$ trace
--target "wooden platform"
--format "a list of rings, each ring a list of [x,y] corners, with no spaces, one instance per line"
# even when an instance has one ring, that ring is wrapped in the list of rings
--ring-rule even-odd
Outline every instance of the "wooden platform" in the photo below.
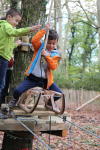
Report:
[[[58,117],[58,115],[51,111],[49,111],[44,108],[38,107],[32,114],[28,114],[24,112],[25,111],[19,109],[15,109],[14,112],[17,116],[18,121],[12,118],[4,119],[0,119],[0,130],[3,131],[7,130],[18,131],[26,131],[26,129],[20,124],[18,120],[20,120],[26,125],[33,131],[38,132],[40,131],[45,132],[49,132],[50,130],[53,131],[61,131],[62,134],[64,130],[65,131],[64,133],[67,131],[65,130],[69,128],[69,124],[67,122],[66,125],[60,117]],[[62,115],[67,117],[65,118],[70,121],[71,119],[71,118],[68,114],[67,112],[66,112]]]

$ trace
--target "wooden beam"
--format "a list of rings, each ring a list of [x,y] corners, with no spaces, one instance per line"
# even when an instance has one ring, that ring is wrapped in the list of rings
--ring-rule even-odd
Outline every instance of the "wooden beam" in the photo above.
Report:
[[[35,110],[33,113],[26,113],[25,111],[18,108],[17,108],[12,111],[16,114],[14,115],[19,115],[32,116],[57,116],[59,115],[54,112],[47,109],[43,106],[39,105]],[[64,115],[69,116],[69,115],[66,111],[63,113],[63,117]]]
[[[97,95],[97,96],[91,99],[77,108],[76,110],[78,111],[86,106],[92,102],[100,98],[100,95]]]
[[[59,120],[57,116],[52,116],[51,121],[51,122],[50,122],[50,118],[46,119],[48,120],[40,119],[37,117],[32,117],[34,118],[30,117],[23,118],[19,117],[18,119],[19,119],[33,131],[37,132],[42,131],[49,131],[50,129],[50,123],[51,123],[51,130],[63,130],[67,128],[67,125],[62,121],[63,120],[59,118]],[[0,130],[3,131],[7,130],[18,131],[26,131],[26,129],[22,127],[22,126],[17,120],[10,118],[8,119],[0,119]],[[67,119],[71,120],[70,119],[69,116]],[[69,123],[68,126],[69,128]]]
[[[65,130],[57,130],[45,131],[40,131],[44,134],[45,133],[58,136],[62,137],[66,137],[68,134],[68,129],[63,129]]]

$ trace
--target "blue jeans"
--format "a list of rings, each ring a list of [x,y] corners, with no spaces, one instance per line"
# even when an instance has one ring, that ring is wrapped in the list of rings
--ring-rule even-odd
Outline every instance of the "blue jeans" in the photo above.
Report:
[[[42,89],[45,85],[46,84],[48,83],[46,82],[38,81],[34,81],[27,78],[19,85],[19,86],[14,89],[14,93],[13,94],[14,99],[18,100],[19,96],[24,92],[31,88],[36,87],[42,87]],[[58,86],[54,83],[49,87],[49,90],[51,90],[62,93],[62,92]],[[57,100],[60,98],[56,97],[53,99]]]
[[[5,86],[6,74],[8,67],[8,60],[7,60],[0,56],[0,96],[1,98],[1,94],[2,90],[4,87]]]
[[[5,97],[9,95],[9,86],[11,81],[12,71],[11,69],[7,69],[5,83],[5,85],[1,92],[1,103],[5,103]]]

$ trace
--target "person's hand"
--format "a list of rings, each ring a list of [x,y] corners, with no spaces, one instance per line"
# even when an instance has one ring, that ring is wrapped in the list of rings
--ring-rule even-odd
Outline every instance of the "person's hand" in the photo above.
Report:
[[[37,25],[30,27],[30,32],[36,31],[40,29],[41,25]]]
[[[14,58],[12,57],[8,63],[8,67],[11,68],[14,64]]]
[[[21,40],[17,40],[16,43],[17,46],[19,46],[23,43],[22,42]]]
[[[50,24],[48,24],[50,23],[46,24],[44,30],[48,31],[50,28]]]
[[[47,52],[44,48],[42,51],[42,56],[50,56],[49,52]]]

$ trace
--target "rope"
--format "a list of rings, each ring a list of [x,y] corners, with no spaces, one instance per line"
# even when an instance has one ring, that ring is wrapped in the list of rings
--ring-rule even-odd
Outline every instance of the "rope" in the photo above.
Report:
[[[26,129],[35,137],[37,138],[39,142],[46,146],[46,148],[49,150],[53,150],[42,140],[29,128],[18,118],[15,118],[15,120],[16,120]]]
[[[51,132],[51,115],[50,118],[49,129],[50,133],[49,131],[49,144],[50,146],[50,142]]]
[[[51,13],[52,8],[53,4],[53,0],[51,0],[51,2],[49,12],[48,19],[48,23],[50,23]],[[44,45],[42,48],[42,49],[46,49],[47,41],[48,41],[49,29],[47,31],[45,40]],[[42,55],[41,57],[40,63],[41,75],[41,79],[42,77]],[[43,88],[44,88],[44,84],[42,83]]]
[[[51,0],[51,2],[50,6],[48,19],[48,23],[50,23],[51,13],[52,8],[53,4],[53,0]],[[48,29],[45,40],[44,49],[46,49],[47,42],[48,40],[49,31]]]
[[[62,116],[57,116],[62,119],[63,119],[64,122],[67,122],[76,127],[83,131],[89,135],[95,136],[96,138],[100,139],[100,136],[98,136],[92,132],[87,130],[86,129],[81,127],[73,122],[70,121],[66,119],[61,117]]]

